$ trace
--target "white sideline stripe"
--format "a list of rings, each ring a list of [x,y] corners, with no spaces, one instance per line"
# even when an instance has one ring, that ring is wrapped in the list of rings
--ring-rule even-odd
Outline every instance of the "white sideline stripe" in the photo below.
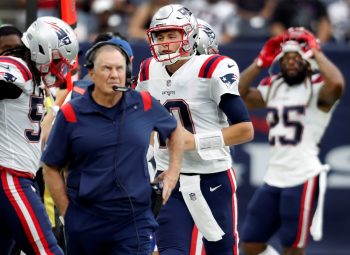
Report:
[[[30,231],[30,232],[37,247],[41,255],[47,255],[47,254],[40,239],[37,231],[30,215],[28,210],[27,209],[18,192],[14,183],[12,175],[8,173],[6,173],[6,177],[9,185],[10,191],[13,196],[15,199],[15,201],[23,214]]]
[[[302,214],[303,221],[302,219],[302,225],[300,241],[298,242],[297,247],[301,248],[302,247],[305,245],[308,233],[308,228],[310,220],[311,212],[310,214],[312,200],[311,202],[313,192],[315,179],[313,178],[309,181],[308,182],[308,187],[306,191],[306,193],[304,205],[304,209],[302,212],[303,216]]]
[[[203,236],[199,230],[198,229],[198,233],[196,243],[196,248],[195,255],[200,255],[202,254],[203,240],[202,241]]]

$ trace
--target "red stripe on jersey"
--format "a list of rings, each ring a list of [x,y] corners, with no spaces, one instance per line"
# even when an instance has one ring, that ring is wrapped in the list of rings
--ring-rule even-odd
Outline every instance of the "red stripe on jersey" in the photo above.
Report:
[[[24,214],[19,205],[16,201],[18,201],[11,192],[16,192],[19,196],[24,204],[29,213],[30,217],[34,224],[35,229],[39,237],[43,242],[42,244],[44,248],[48,255],[55,255],[48,249],[48,244],[45,238],[37,221],[36,215],[34,214],[32,209],[30,205],[28,206],[29,203],[21,187],[17,177],[10,176],[14,181],[15,190],[11,189],[10,188],[7,178],[7,173],[4,171],[0,172],[2,185],[4,189],[5,194],[12,205],[20,221],[28,239],[30,244],[31,244],[34,251],[39,254],[41,253],[32,233],[28,222]]]
[[[152,108],[152,98],[150,94],[148,93],[150,92],[143,91],[141,92],[140,93],[143,101],[144,109],[145,112]]]
[[[197,243],[198,233],[198,229],[195,224],[192,231],[191,241],[190,254],[191,255],[195,255],[196,253]]]
[[[1,166],[0,167],[0,172],[3,171],[5,171],[9,173],[14,176],[25,178],[33,179],[35,178],[34,174],[29,172],[23,171],[19,171],[14,169]]]
[[[75,112],[72,106],[68,101],[67,103],[62,106],[61,109],[61,110],[63,113],[67,122],[75,122],[73,123],[77,122],[77,120]]]
[[[46,238],[39,223],[38,219],[36,215],[33,210],[33,209],[26,196],[17,177],[15,177],[13,178],[16,189],[20,197],[29,213],[30,217],[32,220],[34,224],[34,227],[36,231],[38,234],[39,240],[35,240],[35,243],[39,242],[37,241],[41,242],[44,249],[47,253],[49,255],[54,255],[50,249]]]
[[[152,59],[153,58],[149,58],[145,60],[141,63],[140,72],[140,81],[150,80],[149,79],[149,71],[150,63]]]
[[[220,61],[225,58],[227,57],[223,56],[217,55],[213,55],[207,59],[204,63],[201,68],[198,76],[201,78],[212,78],[212,75]]]
[[[74,91],[82,95],[85,93],[85,89],[78,87],[74,86],[73,88],[73,92]]]
[[[0,57],[0,62],[4,62],[12,64],[16,66],[20,71],[25,81],[32,79],[32,75],[28,68],[20,62],[14,58],[3,56]]]
[[[232,168],[227,170],[228,177],[231,185],[232,193],[232,219],[233,227],[232,225],[235,242],[235,243],[233,247],[233,253],[234,255],[238,255],[239,254],[239,250],[238,245],[239,239],[237,227],[237,223],[238,217],[237,212],[237,205],[236,188],[237,190],[235,179],[236,179],[236,175],[234,170]]]
[[[264,78],[260,81],[259,86],[271,86],[272,82],[272,77],[266,77]]]
[[[312,78],[312,84],[319,83],[324,81],[323,76],[322,78],[321,74],[316,74],[318,75],[313,75]]]
[[[298,248],[302,248],[306,246],[307,241],[309,234],[309,229],[311,224],[311,220],[312,206],[314,203],[314,196],[316,188],[317,177],[316,177],[311,180],[307,181],[304,185],[304,187],[300,206],[299,221],[298,230],[295,242],[293,243],[292,247]],[[309,191],[311,188],[311,196],[309,200],[307,200],[307,196],[310,191]],[[304,236],[305,240],[301,240]]]

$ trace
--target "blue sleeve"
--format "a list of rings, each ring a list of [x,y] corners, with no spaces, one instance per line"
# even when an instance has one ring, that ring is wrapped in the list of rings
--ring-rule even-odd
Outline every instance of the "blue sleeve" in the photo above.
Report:
[[[69,125],[73,125],[77,123],[67,123],[63,114],[60,110],[56,117],[55,121],[41,157],[42,162],[48,165],[59,167],[63,167],[67,165],[68,159],[68,155],[70,155],[69,144]]]
[[[226,115],[231,124],[235,124],[243,122],[251,122],[250,117],[247,109],[241,97],[236,95],[230,94],[225,94],[221,96],[221,100],[219,106],[220,108]]]
[[[154,130],[158,132],[159,136],[159,138],[163,141],[165,141],[176,128],[177,126],[177,122],[176,120],[168,110],[160,104],[157,100],[152,97],[152,108],[154,112],[154,116],[155,126]]]

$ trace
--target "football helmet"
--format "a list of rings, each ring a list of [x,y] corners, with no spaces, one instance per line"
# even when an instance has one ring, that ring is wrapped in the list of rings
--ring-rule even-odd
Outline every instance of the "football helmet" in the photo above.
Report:
[[[310,50],[306,48],[304,44],[299,42],[295,40],[286,40],[288,41],[284,41],[281,45],[281,51],[275,58],[272,65],[273,65],[281,59],[286,53],[291,52],[296,52],[310,65],[311,69],[311,70],[315,71],[319,69],[316,60],[313,58]]]
[[[46,17],[40,17],[30,25],[26,32],[23,33],[22,40],[25,46],[30,50],[31,60],[36,63],[37,68],[41,74],[44,84],[49,87],[54,86],[58,86],[64,82],[67,74],[74,64],[78,53],[78,40],[71,27],[63,21],[57,18],[48,16]]]
[[[181,59],[187,59],[195,55],[198,41],[198,26],[196,18],[188,8],[178,4],[170,4],[172,5],[167,5],[159,9],[154,15],[151,22],[150,27],[147,31],[152,54],[155,59],[159,62],[163,62],[166,65],[174,64]],[[178,41],[166,42],[160,42],[157,38],[158,33],[164,31],[168,31],[171,30],[178,30],[181,34],[182,38]],[[180,43],[179,47],[175,52],[163,54],[159,51],[161,47],[169,47],[169,45],[175,43]]]
[[[197,18],[199,33],[199,39],[197,49],[197,53],[200,55],[204,54],[208,55],[213,54],[219,54],[217,37],[213,29],[208,23],[201,19]]]
[[[292,40],[297,41],[300,45],[301,46],[306,58],[310,58],[313,54],[311,50],[312,47],[318,47],[319,49],[319,45],[318,41],[311,32],[310,32],[303,27],[290,27],[284,34],[284,41],[287,41]],[[311,44],[318,44],[316,45],[309,45]]]

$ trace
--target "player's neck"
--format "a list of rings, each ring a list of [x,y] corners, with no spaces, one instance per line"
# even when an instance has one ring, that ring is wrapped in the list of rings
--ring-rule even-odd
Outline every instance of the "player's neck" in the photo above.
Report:
[[[186,60],[180,60],[173,64],[169,65],[166,66],[166,69],[168,73],[170,76],[177,71],[180,67],[186,63],[189,59],[184,59]]]

